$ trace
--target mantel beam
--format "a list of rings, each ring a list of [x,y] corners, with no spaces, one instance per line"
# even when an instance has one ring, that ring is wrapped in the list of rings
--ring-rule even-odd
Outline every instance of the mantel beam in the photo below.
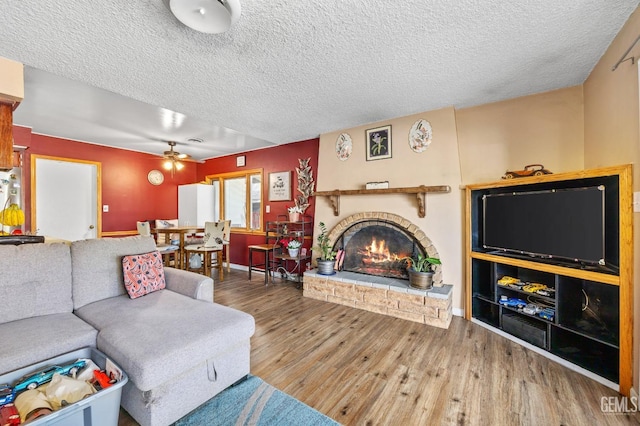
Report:
[[[418,207],[418,216],[423,219],[426,215],[426,193],[446,193],[450,192],[450,186],[446,185],[430,186],[422,185],[417,187],[386,188],[382,189],[335,190],[329,191],[317,191],[312,195],[319,196],[323,196],[328,197],[335,216],[339,216],[340,197],[343,195],[370,195],[393,194],[405,194],[416,195]]]

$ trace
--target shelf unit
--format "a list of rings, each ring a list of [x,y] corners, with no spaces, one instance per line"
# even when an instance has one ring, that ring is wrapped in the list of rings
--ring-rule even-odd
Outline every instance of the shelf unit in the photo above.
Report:
[[[271,270],[275,272],[281,272],[284,278],[288,279],[300,284],[303,279],[303,263],[311,258],[311,251],[307,242],[312,240],[313,222],[311,216],[303,215],[301,221],[293,222],[288,220],[288,215],[279,215],[277,221],[268,221],[266,224],[266,243],[274,245],[275,249],[273,255],[273,259]],[[291,238],[300,241],[302,244],[297,256],[293,257],[289,255],[287,249],[277,246],[278,241],[284,238]]]
[[[606,384],[618,386],[620,393],[629,397],[633,375],[633,312],[632,173],[631,165],[592,170],[501,181],[485,184],[466,186],[466,296],[465,316],[486,326],[528,343],[554,359],[558,358],[589,372]],[[576,188],[587,184],[603,184],[612,193],[613,205],[607,204],[616,214],[606,214],[607,225],[615,227],[615,243],[619,258],[619,268],[615,270],[582,269],[578,264],[560,263],[537,257],[507,255],[503,252],[493,252],[482,247],[482,197],[490,193],[513,192],[552,188]],[[510,307],[500,303],[503,296],[554,308],[555,316],[550,320],[526,313],[516,307]],[[556,290],[554,295],[541,296],[497,283],[504,276],[514,277],[524,282],[538,282]]]

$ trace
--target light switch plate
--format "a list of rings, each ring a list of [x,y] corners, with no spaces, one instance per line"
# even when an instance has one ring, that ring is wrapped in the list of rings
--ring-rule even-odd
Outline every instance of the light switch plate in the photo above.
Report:
[[[636,212],[640,212],[640,192],[634,192],[633,197],[633,211]]]

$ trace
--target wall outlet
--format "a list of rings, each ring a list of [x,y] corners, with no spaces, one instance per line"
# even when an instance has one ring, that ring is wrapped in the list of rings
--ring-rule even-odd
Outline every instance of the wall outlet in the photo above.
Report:
[[[103,212],[109,212],[109,205],[103,205]]]

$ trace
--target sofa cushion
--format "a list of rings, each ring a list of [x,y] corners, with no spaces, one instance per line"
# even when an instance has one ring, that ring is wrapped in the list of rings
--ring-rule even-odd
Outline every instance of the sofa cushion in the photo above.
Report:
[[[137,298],[161,289],[165,289],[165,279],[163,265],[161,256],[157,250],[152,252],[136,255],[123,256],[122,261],[125,288],[131,299]]]
[[[58,313],[71,313],[73,309],[71,279],[71,263],[69,247],[63,243],[47,244],[6,245],[0,245],[0,270],[2,274],[0,278],[0,300],[2,304],[0,322],[7,322],[39,315],[46,315]]]
[[[76,311],[77,315],[99,330],[97,347],[127,372],[130,380],[142,391],[148,391],[177,376],[200,363],[224,353],[243,340],[248,340],[254,332],[255,324],[252,316],[243,312],[217,304],[193,299],[165,289],[137,299],[129,299],[127,295],[103,300],[84,306]]]
[[[0,375],[31,364],[62,354],[86,347],[96,347],[97,330],[71,313],[61,313],[59,314],[45,315],[4,323],[0,328]]]
[[[150,252],[155,250],[155,243],[152,237],[133,236],[122,238],[106,238],[75,241],[71,244],[71,251],[73,290],[73,304],[75,309],[96,301],[125,294],[122,266],[121,260],[122,256]]]

